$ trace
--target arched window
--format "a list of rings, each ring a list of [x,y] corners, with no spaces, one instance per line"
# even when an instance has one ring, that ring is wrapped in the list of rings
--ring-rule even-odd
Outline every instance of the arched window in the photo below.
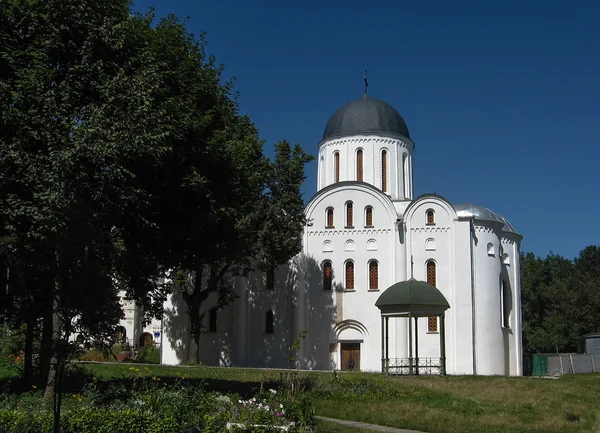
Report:
[[[404,197],[406,198],[410,198],[409,195],[410,186],[409,183],[409,166],[408,161],[409,163],[408,155],[404,153],[403,157],[403,161],[404,181]]]
[[[383,150],[381,154],[382,155],[382,159],[381,176],[382,176],[381,180],[382,184],[381,188],[383,192],[387,192],[387,151]]]
[[[354,290],[354,264],[352,261],[348,261],[345,266],[346,286],[346,290],[350,290],[348,291]]]
[[[326,223],[326,227],[329,228],[333,228],[334,226],[334,212],[333,208],[328,208],[326,212],[326,219],[327,219]]]
[[[487,244],[487,252],[489,256],[495,256],[495,251],[494,244],[490,242],[490,243]]]
[[[330,261],[327,261],[323,263],[323,289],[326,290],[331,291],[332,289],[332,277],[333,273],[332,264]]]
[[[346,205],[346,227],[353,227],[353,203],[351,202],[347,202]]]
[[[435,223],[434,211],[431,209],[430,209],[426,211],[426,224],[429,225],[434,225]]]
[[[208,331],[211,332],[217,332],[217,309],[212,307],[209,311],[209,322]]]
[[[274,332],[274,315],[272,310],[270,310],[266,312],[265,317],[265,333],[269,334],[273,334]]]
[[[369,206],[365,208],[365,226],[368,227],[372,227],[373,225],[373,208]]]
[[[377,261],[373,260],[369,262],[369,290],[378,290],[378,265]]]
[[[356,168],[357,172],[356,177],[357,177],[357,181],[362,182],[363,180],[363,153],[362,149],[359,149],[356,154],[357,167]]]
[[[435,287],[436,285],[436,265],[434,261],[431,260],[427,262],[427,283]],[[438,323],[437,316],[430,316],[428,319],[428,332],[438,332]]]
[[[271,265],[269,265],[265,273],[266,275],[265,289],[268,290],[273,290],[275,285],[275,266]]]
[[[335,181],[336,183],[340,181],[340,156],[339,152],[335,152],[334,155],[334,173]]]
[[[509,284],[504,280],[502,282],[501,292],[502,326],[504,328],[510,328],[510,320],[511,300],[511,296]]]

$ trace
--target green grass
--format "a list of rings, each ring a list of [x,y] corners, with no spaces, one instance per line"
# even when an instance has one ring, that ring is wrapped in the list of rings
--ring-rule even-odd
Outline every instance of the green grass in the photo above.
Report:
[[[358,383],[365,380],[379,384],[381,395],[366,394],[364,399],[360,395],[344,394],[342,399],[333,395],[321,395],[314,399],[315,410],[318,415],[395,427],[425,431],[430,433],[443,432],[575,432],[596,431],[600,412],[600,375],[568,375],[557,380],[530,378],[479,377],[430,377],[390,378],[375,374],[370,378],[364,375],[346,376],[342,380]]]
[[[316,415],[434,433],[505,432],[509,433],[540,432],[595,432],[600,426],[600,374],[567,375],[557,379],[486,377],[389,377],[378,374],[355,373],[341,374],[337,382],[331,373],[303,373],[299,374],[310,387]],[[109,381],[127,380],[135,376],[157,376],[166,381],[184,376],[186,381],[197,382],[213,390],[249,395],[259,387],[277,387],[288,374],[287,370],[270,370],[197,366],[189,367],[178,367],[132,364],[84,364],[83,368],[92,376]],[[320,422],[318,431],[335,432],[349,428]],[[10,377],[0,369],[0,379]]]

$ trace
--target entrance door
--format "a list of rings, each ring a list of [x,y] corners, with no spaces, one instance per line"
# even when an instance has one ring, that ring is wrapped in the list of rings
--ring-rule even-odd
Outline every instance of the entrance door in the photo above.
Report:
[[[356,371],[360,371],[360,343],[341,343],[341,369],[344,370]]]

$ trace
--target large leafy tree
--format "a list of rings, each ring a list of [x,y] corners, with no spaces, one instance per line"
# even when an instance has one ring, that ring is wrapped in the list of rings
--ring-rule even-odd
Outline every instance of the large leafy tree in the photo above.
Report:
[[[152,12],[146,16],[131,14],[128,0],[109,0],[102,2],[66,0],[8,0],[0,3],[0,182],[0,258],[10,271],[1,314],[33,325],[43,319],[42,372],[49,372],[47,392],[51,392],[60,374],[60,348],[74,329],[98,336],[109,332],[121,313],[116,298],[121,288],[148,312],[159,313],[165,289],[158,284],[167,271],[186,278],[185,294],[194,334],[199,335],[199,308],[210,293],[217,292],[221,306],[233,299],[229,279],[267,262],[271,266],[284,262],[299,250],[303,215],[299,190],[305,163],[311,159],[300,147],[284,142],[277,145],[273,162],[264,156],[256,128],[248,117],[239,114],[231,82],[222,81],[222,66],[205,53],[204,35],[193,37],[181,22],[171,16],[155,22]]]
[[[529,353],[541,352],[574,351],[576,347],[576,337],[587,333],[600,331],[600,249],[596,246],[590,246],[581,251],[580,255],[573,261],[552,253],[543,259],[530,253],[521,256],[521,268],[523,331],[525,351]]]

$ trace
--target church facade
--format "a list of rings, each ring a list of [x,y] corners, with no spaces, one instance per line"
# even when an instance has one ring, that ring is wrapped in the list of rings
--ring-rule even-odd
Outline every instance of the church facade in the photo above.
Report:
[[[205,307],[206,332],[201,338],[199,352],[201,361],[209,365],[264,367],[297,367],[307,369],[381,371],[383,352],[382,318],[375,302],[389,286],[413,278],[436,287],[450,305],[445,314],[445,369],[448,374],[522,375],[522,353],[519,255],[521,237],[507,219],[489,209],[471,204],[454,204],[437,194],[413,195],[413,153],[415,147],[403,118],[391,105],[367,95],[342,106],[329,120],[318,148],[317,191],[305,207],[307,222],[303,236],[303,251],[286,266],[281,266],[271,275],[257,272],[235,282],[238,298],[224,310],[214,311],[210,298]],[[387,332],[388,357],[397,360],[408,359],[416,348],[421,359],[440,359],[440,316],[419,318],[415,323],[400,319],[390,320]],[[162,364],[180,364],[190,358],[190,346],[184,303],[175,296],[166,302],[161,337]],[[293,342],[303,330],[307,332],[298,349],[290,353]],[[418,343],[411,336],[417,331]]]

